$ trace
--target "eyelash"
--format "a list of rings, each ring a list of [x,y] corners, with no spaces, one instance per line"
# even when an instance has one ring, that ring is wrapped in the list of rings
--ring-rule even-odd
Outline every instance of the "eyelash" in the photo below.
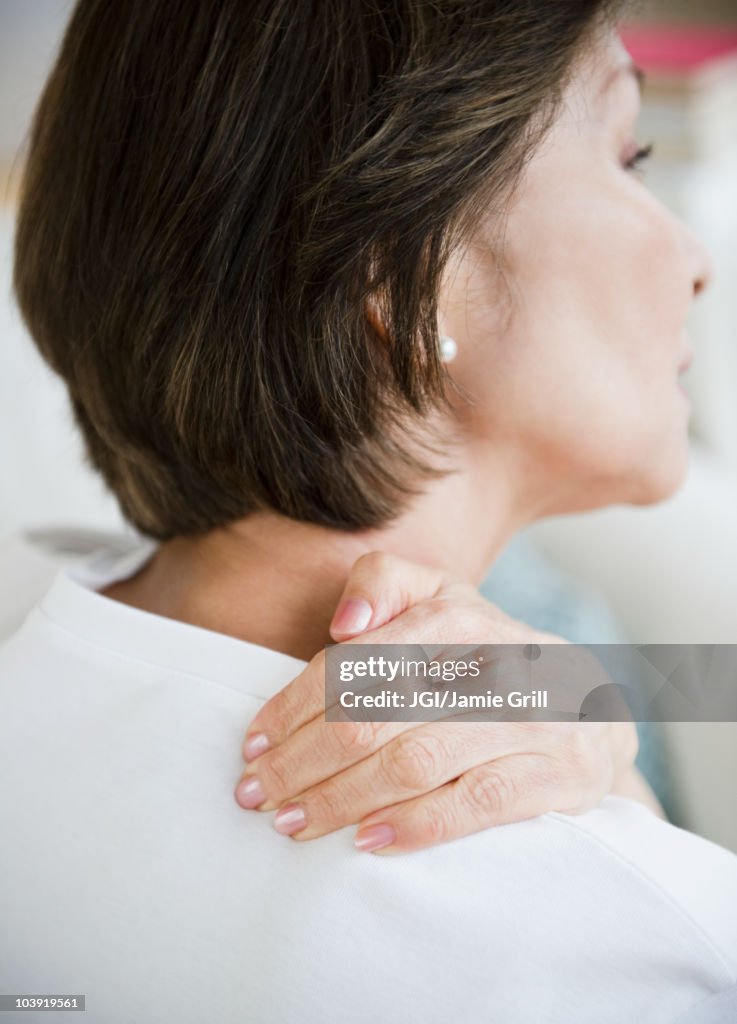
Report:
[[[631,157],[626,160],[624,165],[627,170],[634,171],[638,170],[648,159],[652,155],[654,147],[652,143],[638,148]]]

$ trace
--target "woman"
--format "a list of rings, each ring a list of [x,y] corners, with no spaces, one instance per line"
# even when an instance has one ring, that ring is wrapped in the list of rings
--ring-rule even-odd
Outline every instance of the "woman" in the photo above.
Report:
[[[65,381],[91,457],[136,528],[156,541],[120,564],[102,556],[75,579],[63,575],[3,652],[2,756],[23,784],[2,800],[14,840],[0,862],[6,917],[18,937],[4,952],[16,988],[85,986],[99,1019],[404,1020],[622,1020],[622,999],[652,1020],[671,1020],[734,983],[737,941],[727,907],[737,888],[732,857],[616,797],[579,819],[550,814],[497,830],[487,824],[591,806],[601,791],[631,792],[632,731],[451,725],[378,734],[322,723],[314,675],[281,689],[325,643],[383,624],[369,639],[470,643],[530,636],[478,599],[474,586],[513,532],[540,516],[621,501],[652,503],[671,493],[685,472],[687,403],[676,379],[689,358],[683,319],[709,273],[702,249],[638,180],[637,75],[612,30],[609,4],[357,1],[122,5],[78,3],[34,123],[16,246],[15,285],[22,313],[39,348]],[[240,803],[279,811],[278,830],[320,843],[279,843],[259,815],[242,814],[221,786],[234,764],[237,732],[264,698],[278,694],[250,725]],[[405,858],[355,857],[341,826],[363,818],[362,848],[399,852],[480,829],[476,835]],[[378,549],[391,578],[379,608],[360,576],[376,562],[359,561],[331,630],[333,613],[355,559]],[[657,878],[657,865],[686,857],[721,887],[716,903],[681,870]],[[41,837],[63,836],[52,854]]]

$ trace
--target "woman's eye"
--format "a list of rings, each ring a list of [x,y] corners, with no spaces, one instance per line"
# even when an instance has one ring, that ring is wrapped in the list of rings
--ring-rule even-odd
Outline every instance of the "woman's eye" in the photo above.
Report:
[[[651,155],[653,151],[653,143],[648,145],[636,148],[624,161],[624,166],[627,170],[634,171],[641,169],[643,165]]]

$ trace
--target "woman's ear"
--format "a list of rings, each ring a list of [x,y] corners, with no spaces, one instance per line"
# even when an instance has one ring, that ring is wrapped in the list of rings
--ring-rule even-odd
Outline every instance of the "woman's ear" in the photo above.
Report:
[[[456,340],[448,334],[446,329],[443,315],[439,311],[437,321],[438,325],[439,347],[439,354],[442,363],[446,364],[452,362],[456,357],[458,350],[458,346]]]
[[[385,344],[389,344],[389,336],[378,309],[374,301],[367,299],[365,306],[365,314],[377,335]],[[438,317],[438,326],[440,353],[441,360],[446,363],[452,361],[457,353],[457,344],[453,338],[447,335],[443,326],[443,319]]]
[[[389,336],[377,306],[373,299],[367,299],[365,305],[365,314],[367,319],[370,323],[377,335],[385,344],[389,344]]]

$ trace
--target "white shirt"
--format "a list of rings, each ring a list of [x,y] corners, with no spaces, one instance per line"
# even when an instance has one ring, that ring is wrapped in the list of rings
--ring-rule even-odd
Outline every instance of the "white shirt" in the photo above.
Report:
[[[621,1024],[625,1020],[664,1024],[734,1020],[737,985],[737,856],[663,822],[639,804],[612,796],[583,817],[550,814],[405,856],[381,857],[355,851],[352,826],[315,841],[298,843],[272,830],[272,814],[244,811],[234,802],[233,789],[242,769],[240,747],[245,728],[261,704],[298,673],[305,663],[266,648],[134,609],[97,594],[94,589],[132,573],[151,551],[145,546],[128,557],[104,551],[77,569],[62,571],[0,653],[0,993],[85,993],[88,1024],[201,1024],[375,1024],[479,1024]],[[57,1019],[10,1012],[2,1022]],[[15,584],[4,578],[6,600]]]

